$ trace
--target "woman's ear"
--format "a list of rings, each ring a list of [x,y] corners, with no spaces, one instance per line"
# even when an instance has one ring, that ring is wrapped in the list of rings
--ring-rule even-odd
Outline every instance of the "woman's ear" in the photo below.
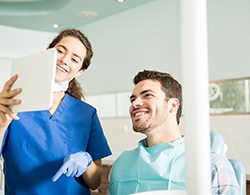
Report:
[[[78,72],[75,76],[75,78],[83,74],[86,70],[87,69],[82,69],[79,71]]]

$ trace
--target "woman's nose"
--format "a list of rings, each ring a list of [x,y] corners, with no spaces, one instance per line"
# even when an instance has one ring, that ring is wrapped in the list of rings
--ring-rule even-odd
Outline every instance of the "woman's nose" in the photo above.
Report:
[[[64,55],[60,57],[59,60],[61,64],[66,65],[68,64],[69,58],[67,55]]]

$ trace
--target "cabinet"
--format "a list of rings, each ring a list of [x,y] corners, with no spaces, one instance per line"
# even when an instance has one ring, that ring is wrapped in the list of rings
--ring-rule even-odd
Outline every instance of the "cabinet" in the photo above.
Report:
[[[246,190],[246,194],[249,195],[250,195],[250,180],[247,180],[246,184],[247,182]]]

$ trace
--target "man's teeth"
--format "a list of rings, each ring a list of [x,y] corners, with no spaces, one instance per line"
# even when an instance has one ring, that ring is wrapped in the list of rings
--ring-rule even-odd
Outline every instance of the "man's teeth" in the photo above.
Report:
[[[145,114],[145,112],[139,112],[134,115],[136,116],[140,116]]]

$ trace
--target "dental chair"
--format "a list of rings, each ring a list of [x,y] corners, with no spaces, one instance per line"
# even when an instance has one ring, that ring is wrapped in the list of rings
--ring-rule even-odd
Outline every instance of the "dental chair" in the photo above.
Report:
[[[235,159],[229,159],[229,160],[231,163],[233,167],[236,174],[236,177],[238,181],[240,187],[241,193],[241,195],[246,195],[246,173],[245,169],[243,165],[239,160]]]
[[[227,148],[226,144],[224,143],[224,139],[221,134],[215,131],[211,131],[210,134],[210,147],[211,151],[212,151],[220,155],[225,156]]]
[[[239,184],[241,193],[240,195],[246,195],[246,173],[245,169],[243,165],[239,160],[235,159],[228,159],[232,165],[236,175],[237,180]],[[221,134],[215,131],[211,131],[210,134],[210,144],[211,150],[217,153],[218,154],[225,156],[227,148],[227,146],[224,141],[224,139]]]

